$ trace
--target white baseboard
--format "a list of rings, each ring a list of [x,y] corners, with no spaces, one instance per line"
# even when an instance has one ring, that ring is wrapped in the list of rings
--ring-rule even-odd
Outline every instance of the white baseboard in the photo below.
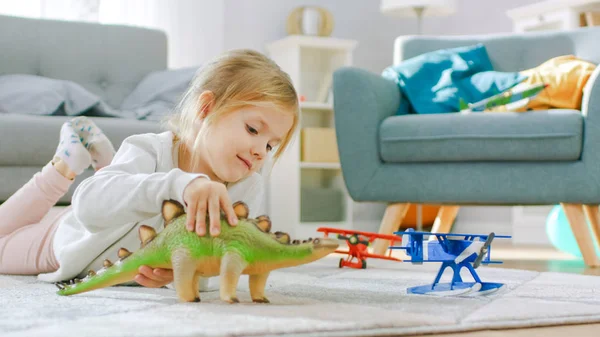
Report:
[[[486,234],[493,231],[496,235],[511,235],[512,237],[509,242],[515,245],[524,245],[551,246],[546,234],[545,225],[548,214],[554,205],[547,206],[465,206],[460,208],[456,222],[453,228],[453,232],[463,233]]]
[[[554,205],[549,205],[547,206],[518,206],[512,207],[512,214],[513,222],[512,222],[514,237],[514,244],[520,244],[536,245],[547,246],[552,246],[546,234],[546,221],[549,214]]]
[[[492,232],[498,235],[512,235],[512,213],[510,207],[502,206],[462,206],[460,208],[454,225],[452,231],[456,233],[485,234]]]

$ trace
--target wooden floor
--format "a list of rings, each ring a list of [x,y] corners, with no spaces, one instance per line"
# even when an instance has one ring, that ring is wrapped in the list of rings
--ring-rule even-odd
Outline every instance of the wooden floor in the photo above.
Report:
[[[583,325],[566,325],[540,328],[518,329],[492,330],[485,330],[473,332],[466,332],[446,334],[441,334],[425,335],[429,337],[510,337],[598,337],[600,330],[600,324],[587,324]]]
[[[549,247],[503,246],[497,244],[492,247],[491,254],[493,259],[500,259],[504,264],[494,265],[489,265],[496,268],[502,268],[521,269],[544,272],[545,271],[569,273],[600,276],[600,268],[589,268],[585,266],[583,260],[561,252]]]
[[[503,264],[497,265],[493,265],[494,268],[501,268],[522,269],[542,272],[547,271],[600,276],[600,268],[587,268],[581,260],[547,247],[521,247],[494,245],[491,252],[492,258],[502,260]],[[534,336],[553,337],[593,337],[600,336],[600,324],[584,324],[582,325],[569,325],[539,328],[494,330],[487,330],[471,332],[426,335],[434,337],[482,337],[486,336],[497,337],[530,337]]]

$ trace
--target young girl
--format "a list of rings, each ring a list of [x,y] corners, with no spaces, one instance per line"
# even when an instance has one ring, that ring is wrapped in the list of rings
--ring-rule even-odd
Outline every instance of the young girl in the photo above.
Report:
[[[185,206],[188,216],[187,229],[203,236],[209,230],[211,235],[218,235],[220,230],[220,210],[224,212],[231,226],[238,223],[231,204],[240,199],[248,204],[252,218],[262,214],[263,182],[258,172],[271,152],[275,161],[285,149],[298,123],[298,97],[289,77],[271,60],[259,53],[247,50],[236,50],[222,55],[203,67],[193,80],[168,123],[168,131],[157,134],[151,133],[131,136],[124,140],[117,153],[98,127],[85,117],[78,117],[62,126],[57,151],[53,159],[24,186],[0,206],[0,273],[37,275],[40,280],[54,282],[85,276],[89,270],[100,270],[105,259],[114,260],[120,247],[133,251],[139,249],[138,227],[144,224],[162,231],[161,203],[172,198]],[[98,171],[79,184],[73,195],[71,206],[53,217],[48,211],[67,191],[75,176],[91,165]],[[171,283],[173,276],[170,270],[145,268],[141,268],[135,280],[144,286],[159,287]]]

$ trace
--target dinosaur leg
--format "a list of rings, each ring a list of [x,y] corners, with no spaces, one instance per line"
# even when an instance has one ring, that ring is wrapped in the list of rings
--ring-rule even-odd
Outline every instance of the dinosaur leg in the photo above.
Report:
[[[194,289],[197,295],[196,300],[198,302],[200,302],[199,285],[200,273],[195,273],[194,278],[193,276],[192,282]]]
[[[174,285],[180,301],[185,302],[200,302],[198,287],[198,275],[196,271],[196,263],[190,256],[187,250],[180,249],[174,252],[172,256],[172,265],[174,277]]]
[[[250,275],[249,278],[249,287],[252,300],[257,303],[269,303],[269,300],[265,297],[264,292],[266,284],[269,274],[269,272],[264,272],[266,273]]]
[[[237,253],[233,252],[228,252],[223,257],[221,262],[220,277],[220,297],[223,301],[231,303],[238,303],[239,301],[236,296],[236,290],[240,275],[247,265],[246,261]]]

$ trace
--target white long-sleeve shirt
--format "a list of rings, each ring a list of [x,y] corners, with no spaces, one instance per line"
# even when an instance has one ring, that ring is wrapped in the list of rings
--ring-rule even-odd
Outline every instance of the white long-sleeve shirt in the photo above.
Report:
[[[41,281],[54,282],[85,276],[89,270],[100,270],[105,259],[118,260],[117,253],[122,246],[132,252],[140,248],[138,229],[143,224],[153,227],[158,232],[164,228],[161,212],[161,207],[164,200],[174,199],[184,205],[183,192],[189,181],[199,177],[209,179],[205,174],[187,173],[178,168],[177,151],[174,150],[172,133],[168,131],[159,134],[151,133],[131,136],[124,140],[110,165],[102,169],[80,183],[76,189],[72,198],[72,207],[60,219],[53,241],[53,250],[60,267],[57,271],[38,275]],[[255,173],[243,180],[227,187],[231,202],[242,200],[249,206],[251,218],[263,214],[264,187],[261,174]]]

